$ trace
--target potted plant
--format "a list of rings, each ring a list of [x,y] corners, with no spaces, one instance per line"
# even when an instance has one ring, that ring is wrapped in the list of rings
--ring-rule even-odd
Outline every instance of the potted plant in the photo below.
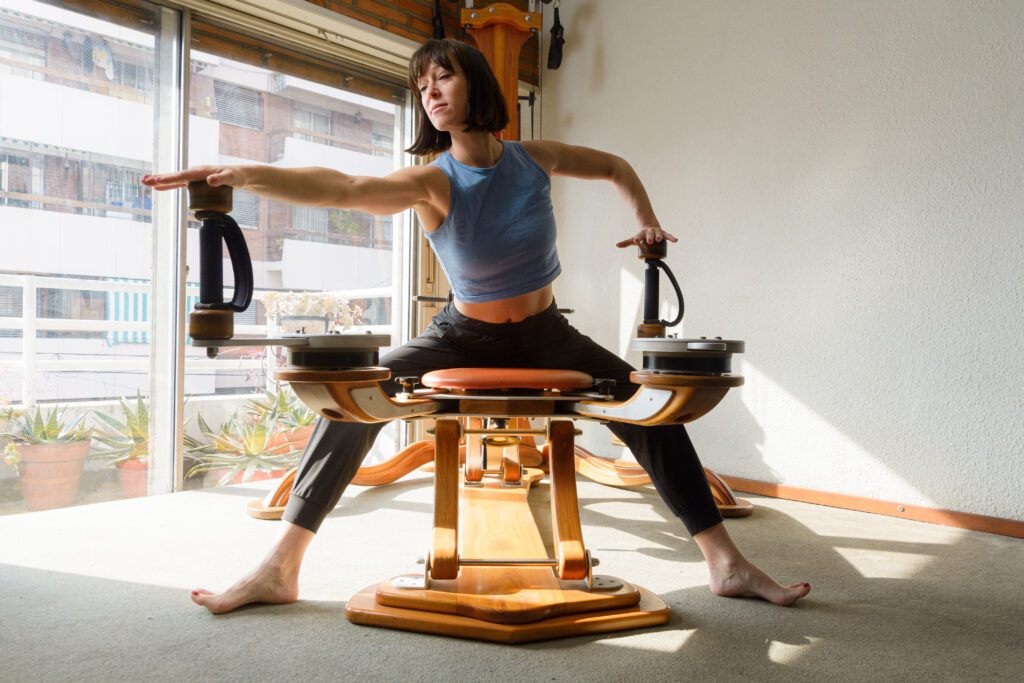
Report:
[[[149,424],[150,420],[148,406],[137,391],[136,401],[134,406],[122,397],[119,401],[124,420],[98,411],[94,414],[105,426],[92,437],[101,444],[94,452],[93,457],[114,465],[117,469],[123,493],[126,498],[143,497],[148,494],[148,468]]]
[[[286,324],[289,318],[293,318],[304,327],[323,320],[326,324],[326,332],[339,326],[346,329],[350,327],[358,321],[362,313],[360,307],[350,305],[347,298],[334,292],[325,291],[321,292],[268,292],[262,298],[268,321],[278,326],[278,332],[293,331],[293,327]]]
[[[24,413],[13,420],[14,429],[2,434],[9,442],[5,449],[5,461],[17,466],[24,499],[30,510],[44,510],[69,506],[74,502],[85,461],[89,453],[92,430],[84,427],[85,414],[72,421],[64,420],[65,407],[58,406],[45,413],[38,406],[33,414]]]
[[[216,486],[271,478],[283,475],[285,471],[297,462],[301,453],[301,448],[295,448],[295,442],[275,443],[273,437],[279,430],[279,417],[276,409],[264,412],[255,419],[246,419],[237,412],[222,425],[219,431],[214,432],[201,416],[197,415],[198,426],[204,441],[188,434],[184,436],[186,450],[196,463],[187,474],[188,478],[204,472],[218,472]]]
[[[285,448],[290,445],[297,449],[302,450],[308,442],[316,422],[317,414],[302,402],[286,384],[277,384],[274,389],[265,390],[262,396],[250,399],[243,408],[254,420],[269,412],[277,412],[279,429],[271,436],[271,450]]]

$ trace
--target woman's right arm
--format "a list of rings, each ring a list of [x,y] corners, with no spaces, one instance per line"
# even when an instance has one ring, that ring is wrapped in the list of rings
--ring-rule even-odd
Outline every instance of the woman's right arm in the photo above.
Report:
[[[283,168],[261,165],[246,166],[200,166],[173,173],[149,175],[142,178],[142,183],[156,190],[168,190],[186,187],[189,182],[205,179],[211,186],[228,186],[292,204],[308,206],[350,209],[381,215],[395,214],[410,208],[418,209],[431,204],[438,192],[428,166],[408,167],[383,177],[355,176],[320,167],[300,168]]]

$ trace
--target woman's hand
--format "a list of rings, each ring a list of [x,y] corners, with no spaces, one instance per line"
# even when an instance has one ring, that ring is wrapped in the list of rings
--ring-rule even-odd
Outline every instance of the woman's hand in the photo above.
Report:
[[[189,182],[205,180],[212,186],[242,187],[245,183],[243,167],[233,166],[198,166],[173,173],[159,174],[144,176],[141,180],[142,184],[159,191],[175,189],[187,187]]]
[[[643,226],[632,238],[618,242],[615,246],[622,248],[642,243],[649,244],[666,240],[673,242],[678,242],[677,238],[663,230],[660,226],[655,225]]]

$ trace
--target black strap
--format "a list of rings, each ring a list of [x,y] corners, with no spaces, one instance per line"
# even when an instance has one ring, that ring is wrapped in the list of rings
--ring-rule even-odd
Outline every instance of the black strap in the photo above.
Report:
[[[445,38],[445,33],[443,19],[440,4],[440,0],[435,0],[432,20],[433,26],[433,38],[436,39],[441,40]]]
[[[557,5],[554,9],[554,22],[550,31],[552,35],[548,56],[547,67],[552,70],[558,69],[561,64],[562,58],[562,48],[564,44],[564,27],[560,24],[559,9]]]

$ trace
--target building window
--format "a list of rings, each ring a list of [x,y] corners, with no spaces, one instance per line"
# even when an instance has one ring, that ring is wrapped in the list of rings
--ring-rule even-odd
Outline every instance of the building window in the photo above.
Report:
[[[0,205],[28,208],[32,205],[28,199],[20,198],[16,195],[30,195],[32,191],[33,178],[31,165],[29,157],[10,154],[0,153]]]
[[[114,82],[118,84],[129,88],[146,91],[151,91],[153,88],[153,69],[144,65],[128,61],[114,60]]]
[[[231,83],[218,80],[213,82],[215,106],[214,118],[225,123],[258,130],[262,127],[261,102],[261,97],[258,91]]]
[[[309,141],[330,144],[328,139],[332,133],[332,118],[330,112],[319,110],[295,103],[293,109],[294,137]]]
[[[293,229],[313,233],[327,235],[331,222],[331,209],[299,206],[292,207],[292,225]]]
[[[231,215],[239,225],[254,228],[259,227],[259,197],[255,194],[242,190],[233,190],[233,207]]]
[[[375,130],[372,135],[373,155],[380,157],[390,157],[394,155],[394,144],[393,131]]]

